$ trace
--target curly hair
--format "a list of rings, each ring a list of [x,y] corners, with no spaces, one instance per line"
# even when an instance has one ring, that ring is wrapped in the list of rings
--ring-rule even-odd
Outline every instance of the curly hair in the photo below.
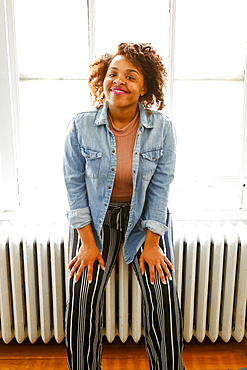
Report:
[[[150,43],[141,43],[137,44],[133,43],[122,43],[118,45],[118,50],[116,54],[106,54],[102,56],[89,66],[90,68],[90,74],[88,82],[90,93],[91,103],[99,109],[104,103],[106,98],[104,93],[103,82],[110,64],[114,57],[118,55],[125,55],[131,63],[141,70],[144,78],[144,83],[147,89],[145,95],[140,96],[139,100],[146,109],[155,108],[158,110],[162,110],[165,106],[163,88],[166,88],[167,73],[160,57]]]

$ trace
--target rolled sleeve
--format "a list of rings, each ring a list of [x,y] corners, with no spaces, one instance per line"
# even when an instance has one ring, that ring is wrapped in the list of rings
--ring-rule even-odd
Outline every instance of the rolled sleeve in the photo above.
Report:
[[[148,228],[150,230],[154,233],[161,235],[164,235],[168,228],[167,226],[159,222],[151,220],[143,220],[142,219],[141,224],[142,229]]]
[[[78,229],[83,227],[91,223],[92,219],[89,207],[88,207],[80,209],[72,210],[66,212],[66,216],[70,224],[74,229]]]

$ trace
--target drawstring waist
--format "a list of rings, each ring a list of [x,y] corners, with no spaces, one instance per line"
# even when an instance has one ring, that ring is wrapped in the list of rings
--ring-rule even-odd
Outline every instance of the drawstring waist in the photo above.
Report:
[[[129,218],[130,204],[131,203],[110,203],[105,218],[104,223],[109,226],[117,230],[125,232],[127,228]]]

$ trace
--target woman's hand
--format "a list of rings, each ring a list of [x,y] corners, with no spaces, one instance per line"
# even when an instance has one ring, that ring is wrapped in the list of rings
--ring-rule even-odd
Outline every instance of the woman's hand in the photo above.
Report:
[[[70,277],[71,279],[76,272],[75,281],[76,282],[78,281],[85,267],[89,268],[88,269],[88,282],[91,283],[92,281],[93,269],[94,261],[98,260],[100,267],[105,271],[105,264],[102,256],[99,250],[96,245],[90,224],[78,230],[81,240],[82,244],[77,254],[70,262],[67,269],[71,269],[69,278]]]
[[[161,280],[163,284],[166,284],[166,281],[164,273],[165,272],[169,280],[173,279],[172,278],[168,266],[173,272],[173,267],[170,261],[167,259],[162,250],[159,246],[159,240],[160,236],[154,233],[148,229],[144,245],[144,249],[141,254],[139,264],[142,275],[145,273],[145,261],[149,266],[150,276],[150,280],[151,284],[154,284],[155,278],[155,267],[159,274]]]

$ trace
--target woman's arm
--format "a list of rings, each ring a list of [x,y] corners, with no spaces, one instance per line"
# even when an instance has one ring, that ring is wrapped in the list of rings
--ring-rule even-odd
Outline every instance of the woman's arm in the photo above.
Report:
[[[81,152],[80,145],[78,141],[76,125],[73,119],[68,126],[65,144],[64,159],[63,163],[65,184],[67,189],[68,199],[70,209],[67,213],[67,217],[73,228],[77,229],[81,240],[81,246],[76,256],[69,263],[68,268],[71,269],[70,276],[71,279],[76,272],[75,279],[76,283],[78,281],[84,268],[88,267],[88,280],[90,284],[92,280],[93,266],[97,259],[101,267],[104,271],[104,261],[100,252],[96,245],[91,225],[92,218],[88,204],[87,194],[85,180],[85,160]]]
[[[71,269],[70,274],[71,279],[76,272],[75,281],[76,282],[78,281],[85,267],[89,268],[88,269],[88,282],[90,283],[92,282],[93,266],[95,261],[97,260],[102,270],[105,270],[105,264],[101,254],[99,250],[96,245],[94,237],[92,230],[91,224],[89,224],[84,227],[79,229],[78,228],[78,232],[81,240],[81,246],[77,254],[70,262],[67,269]]]
[[[92,219],[90,211],[88,204],[88,200],[85,179],[85,159],[82,155],[80,145],[78,141],[76,125],[74,119],[69,123],[65,140],[64,154],[63,161],[63,166],[65,185],[67,190],[67,194],[69,206],[69,210],[66,214],[68,220],[73,228],[78,229],[83,227],[90,223]]]
[[[170,185],[174,178],[176,159],[176,135],[175,130],[171,122],[167,120],[166,125],[166,129],[165,136],[163,140],[163,155],[159,159],[155,172],[150,181],[146,194],[145,210],[142,216],[142,227],[149,229],[155,233],[162,235],[167,231],[166,223],[168,200],[169,202],[169,195]]]
[[[174,177],[176,158],[176,135],[175,130],[170,120],[167,124],[166,134],[163,143],[163,154],[159,161],[155,172],[149,184],[146,196],[146,206],[144,216],[143,214],[142,226],[147,228],[147,232],[143,251],[140,258],[140,269],[143,274],[145,270],[145,261],[149,266],[151,283],[154,284],[155,272],[155,268],[156,268],[163,283],[167,282],[165,281],[164,271],[169,279],[171,279],[171,275],[168,267],[173,270],[172,264],[168,260],[159,246],[159,237],[167,231],[166,223],[166,219],[170,185]]]

